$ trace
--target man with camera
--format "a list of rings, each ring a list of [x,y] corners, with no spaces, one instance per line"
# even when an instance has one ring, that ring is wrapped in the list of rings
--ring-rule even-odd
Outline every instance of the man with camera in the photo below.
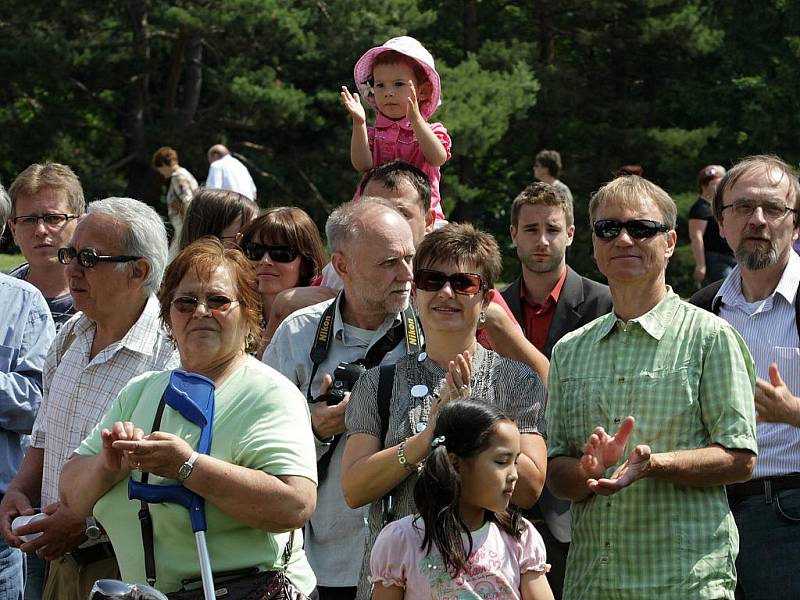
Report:
[[[344,204],[332,212],[325,226],[333,266],[343,283],[343,289],[335,298],[300,310],[291,315],[280,325],[264,355],[264,362],[278,370],[298,386],[310,402],[311,418],[318,449],[319,482],[317,509],[305,529],[305,549],[316,576],[321,600],[354,598],[367,534],[365,508],[351,509],[345,504],[340,479],[341,459],[345,444],[338,441],[345,431],[344,414],[349,397],[349,389],[363,370],[379,364],[393,364],[403,355],[420,347],[419,329],[409,302],[411,291],[414,244],[411,228],[400,213],[379,199],[368,197]]]

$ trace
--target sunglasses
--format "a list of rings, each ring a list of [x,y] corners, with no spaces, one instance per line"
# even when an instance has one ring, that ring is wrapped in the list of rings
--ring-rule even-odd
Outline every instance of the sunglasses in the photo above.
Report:
[[[127,255],[115,256],[98,255],[97,251],[92,248],[86,248],[81,250],[77,250],[72,247],[66,247],[58,249],[58,259],[61,264],[66,265],[70,264],[73,259],[77,258],[79,264],[85,268],[94,268],[99,262],[122,263],[129,262],[143,258],[138,256],[131,256]]]
[[[436,292],[442,289],[445,284],[449,282],[452,290],[456,293],[466,295],[473,295],[486,288],[480,275],[472,273],[455,273],[448,275],[442,272],[433,270],[424,269],[417,271],[414,275],[414,282],[417,289],[429,292]]]
[[[290,246],[286,245],[266,245],[253,242],[244,245],[243,251],[247,258],[254,261],[258,261],[262,260],[265,254],[269,255],[271,261],[278,263],[288,263],[293,261],[298,256],[298,252]]]
[[[629,236],[635,239],[641,239],[650,238],[661,232],[667,232],[671,229],[666,225],[652,220],[642,219],[636,219],[623,222],[616,220],[598,220],[593,225],[594,234],[599,238],[607,241],[612,240],[619,236],[623,228],[626,230]]]
[[[199,305],[203,305],[209,312],[222,312],[239,302],[223,295],[213,295],[205,298],[205,301],[201,301],[197,298],[192,296],[179,296],[174,298],[171,303],[173,307],[181,313],[188,314],[193,314]]]

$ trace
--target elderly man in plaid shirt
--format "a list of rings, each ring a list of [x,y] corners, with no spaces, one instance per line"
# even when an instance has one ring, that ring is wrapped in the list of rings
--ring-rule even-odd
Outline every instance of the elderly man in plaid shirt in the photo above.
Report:
[[[738,533],[726,499],[725,485],[751,478],[757,450],[753,396],[754,368],[748,349],[735,330],[719,318],[682,301],[665,283],[665,267],[676,246],[676,206],[663,189],[637,176],[618,178],[597,191],[590,204],[594,251],[599,269],[608,279],[615,310],[566,336],[553,349],[547,411],[549,454],[547,483],[554,494],[572,501],[573,543],[568,557],[564,599],[733,599],[736,580],[734,563],[738,550]]]
[[[75,515],[58,501],[58,483],[62,464],[101,419],[122,387],[132,378],[147,371],[167,369],[178,365],[178,355],[161,325],[155,292],[159,289],[167,257],[167,233],[159,216],[145,204],[128,198],[109,198],[91,203],[76,228],[69,246],[59,252],[59,259],[65,263],[72,299],[80,311],[62,327],[48,354],[43,371],[44,397],[33,428],[30,447],[18,474],[9,487],[0,505],[0,531],[9,543],[49,561],[43,597],[47,600],[85,600],[95,579],[118,576],[118,569],[111,545],[96,522]],[[40,506],[49,517],[12,533],[11,520],[19,514],[31,514],[33,506]],[[25,544],[19,536],[39,530],[45,533]]]

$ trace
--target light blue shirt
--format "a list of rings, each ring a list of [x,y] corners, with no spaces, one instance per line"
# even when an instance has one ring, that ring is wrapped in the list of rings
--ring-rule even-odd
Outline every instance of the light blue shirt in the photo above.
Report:
[[[48,306],[38,289],[24,281],[0,273],[0,377],[0,494],[4,494],[9,484],[16,474],[20,465],[42,396],[42,369],[46,355],[55,336],[55,328]]]
[[[715,297],[721,297],[719,316],[729,322],[743,337],[754,359],[758,377],[769,381],[768,369],[771,362],[776,362],[782,378],[793,395],[800,395],[800,340],[798,336],[794,303],[800,281],[800,258],[791,251],[789,261],[774,292],[763,300],[750,303],[743,296],[740,270],[738,266],[729,274]],[[777,476],[800,472],[800,429],[787,424],[757,421],[758,459],[753,477],[757,478]]]

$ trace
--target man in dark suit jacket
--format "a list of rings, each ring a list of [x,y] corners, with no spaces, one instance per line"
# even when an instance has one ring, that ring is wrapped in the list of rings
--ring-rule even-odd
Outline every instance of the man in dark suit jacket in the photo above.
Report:
[[[518,195],[512,206],[510,233],[522,265],[522,274],[501,293],[514,316],[523,328],[529,341],[549,359],[554,345],[562,336],[607,313],[612,309],[612,300],[607,286],[583,277],[566,265],[565,251],[572,244],[575,229],[572,203],[559,188],[545,183],[537,183],[529,186]],[[545,487],[533,514],[534,518],[538,518],[537,508],[545,522],[538,528],[545,541],[548,559],[552,566],[548,578],[557,599],[561,597],[570,533],[569,502],[555,498]]]

